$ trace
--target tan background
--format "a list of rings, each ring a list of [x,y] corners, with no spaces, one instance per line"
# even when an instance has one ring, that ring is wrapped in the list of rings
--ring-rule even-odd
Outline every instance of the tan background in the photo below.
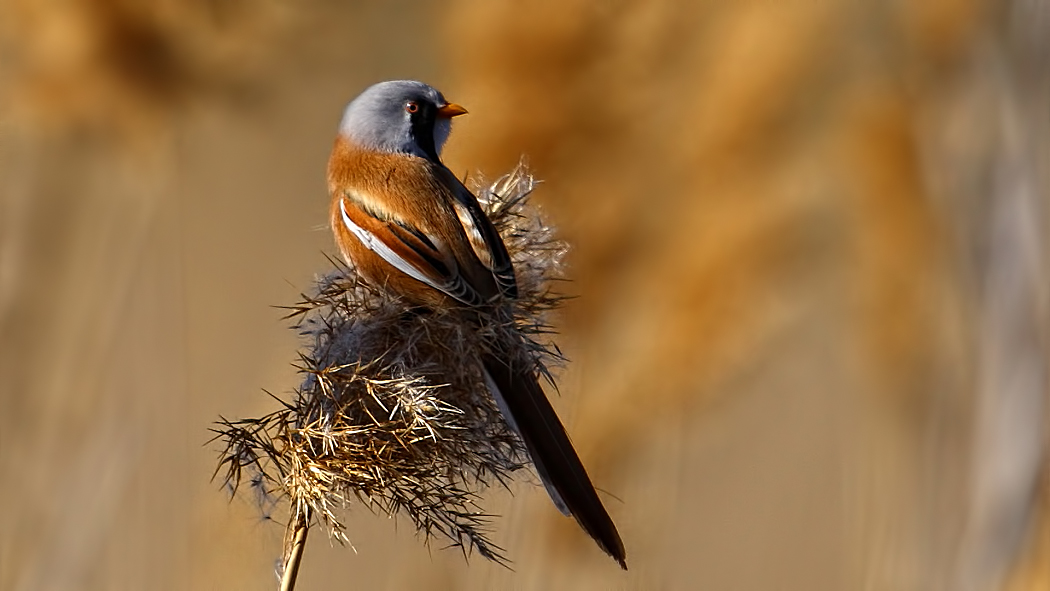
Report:
[[[488,508],[502,515],[494,535],[515,560],[514,572],[418,543],[409,526],[351,507],[350,531],[357,553],[311,536],[299,589],[1050,589],[1050,527],[1047,464],[1048,228],[1050,199],[1050,6],[1045,0],[895,2],[646,0],[601,3],[572,0],[354,3],[208,0],[3,0],[0,17],[0,589],[271,589],[283,528],[263,518],[251,498],[228,499],[210,479],[217,453],[207,429],[219,417],[255,416],[273,407],[260,388],[283,392],[294,386],[294,337],[271,306],[292,303],[333,251],[326,228],[325,161],[342,105],[369,83],[402,76],[427,80],[472,111],[457,127],[445,156],[453,170],[500,174],[525,154],[544,183],[536,196],[571,243],[572,301],[559,321],[569,365],[557,404],[623,535],[632,569],[624,575],[529,482],[491,493]]]

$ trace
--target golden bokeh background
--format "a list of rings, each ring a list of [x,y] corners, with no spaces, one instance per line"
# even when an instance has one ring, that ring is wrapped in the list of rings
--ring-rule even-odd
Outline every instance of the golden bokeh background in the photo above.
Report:
[[[556,403],[624,538],[631,570],[622,574],[528,479],[488,495],[486,509],[498,513],[494,536],[514,560],[513,571],[419,542],[408,523],[350,507],[351,551],[311,535],[298,589],[527,589],[1050,590],[1050,403],[1047,366],[1050,355],[1050,3],[1046,0],[814,1],[548,0],[337,2],[330,0],[3,0],[0,13],[0,590],[272,589],[283,530],[244,495],[231,500],[211,478],[218,451],[207,430],[218,417],[259,416],[275,404],[261,389],[284,393],[295,386],[295,337],[272,306],[291,304],[327,264],[325,164],[343,104],[373,81],[406,77],[429,81],[472,112],[458,122],[444,159],[457,172],[498,176],[524,155],[544,182],[536,197],[570,243],[571,302],[557,321],[570,359]]]

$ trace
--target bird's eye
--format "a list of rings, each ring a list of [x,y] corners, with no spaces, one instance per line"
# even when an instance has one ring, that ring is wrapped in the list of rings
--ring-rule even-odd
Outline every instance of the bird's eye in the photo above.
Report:
[[[405,110],[409,113],[415,113],[419,111],[419,104],[413,101],[409,101],[405,106]]]

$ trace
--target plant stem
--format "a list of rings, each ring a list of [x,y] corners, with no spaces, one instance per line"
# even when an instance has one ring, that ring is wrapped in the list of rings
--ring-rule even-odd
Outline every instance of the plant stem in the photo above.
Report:
[[[305,512],[299,516],[295,529],[293,540],[288,555],[285,560],[284,570],[279,591],[294,591],[295,586],[309,527],[309,514]]]

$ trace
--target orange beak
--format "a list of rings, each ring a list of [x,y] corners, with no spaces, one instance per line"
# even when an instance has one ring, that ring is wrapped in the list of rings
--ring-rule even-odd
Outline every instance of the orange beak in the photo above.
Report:
[[[468,113],[468,111],[463,107],[454,103],[447,103],[447,104],[438,108],[437,113],[439,117],[447,118],[451,118]]]

